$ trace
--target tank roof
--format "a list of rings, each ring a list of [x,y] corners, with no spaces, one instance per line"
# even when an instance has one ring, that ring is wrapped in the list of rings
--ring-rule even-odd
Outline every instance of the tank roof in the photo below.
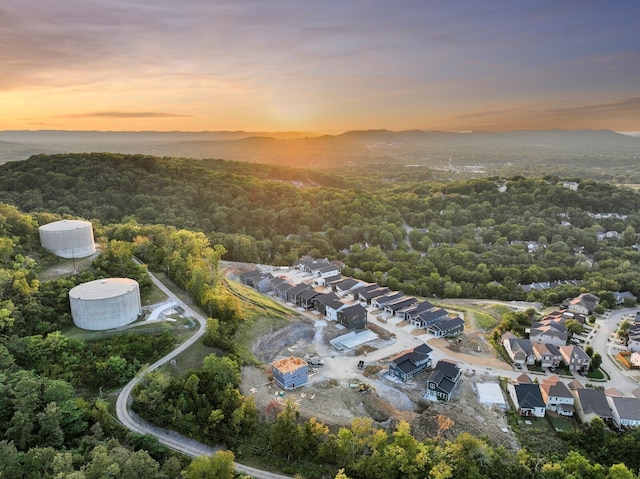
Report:
[[[46,231],[64,231],[76,229],[91,226],[91,224],[89,221],[79,220],[62,220],[60,221],[52,222],[39,227],[39,229]]]
[[[132,291],[138,287],[138,283],[134,280],[127,278],[109,278],[105,279],[96,280],[81,284],[73,288],[69,292],[70,298],[87,300],[98,299],[102,299],[116,297],[123,295]]]

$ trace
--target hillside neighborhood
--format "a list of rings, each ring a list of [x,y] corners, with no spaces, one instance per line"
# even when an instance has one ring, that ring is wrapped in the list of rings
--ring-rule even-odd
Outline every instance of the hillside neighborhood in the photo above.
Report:
[[[382,375],[393,381],[408,383],[425,374],[423,398],[432,401],[448,401],[455,398],[459,383],[476,371],[473,364],[465,364],[447,355],[446,351],[435,351],[426,341],[435,338],[447,338],[455,342],[465,330],[465,321],[459,314],[377,284],[341,276],[341,262],[307,258],[295,263],[292,268],[284,270],[268,267],[260,267],[241,273],[238,279],[244,284],[276,298],[301,311],[332,322],[345,330],[344,334],[330,341],[338,354],[353,355],[358,347],[376,340],[379,336],[369,327],[370,321],[383,328],[395,327],[408,330],[421,341],[420,345],[389,354]],[[599,297],[586,293],[567,300],[557,309],[532,322],[522,338],[509,331],[500,336],[500,344],[512,364],[513,370],[484,371],[487,376],[498,376],[498,383],[484,383],[478,390],[478,402],[502,405],[510,403],[519,416],[525,417],[543,417],[550,414],[588,422],[597,416],[619,429],[640,425],[640,388],[634,388],[624,393],[615,388],[597,387],[597,381],[587,379],[593,354],[586,341],[566,328],[567,321],[576,321],[587,330],[594,329],[589,320],[599,303]],[[322,360],[291,356],[275,361],[271,364],[274,383],[285,391],[304,387],[314,367],[323,364]],[[640,349],[640,312],[629,327],[627,351],[637,354]],[[363,367],[365,361],[360,359],[358,367]]]

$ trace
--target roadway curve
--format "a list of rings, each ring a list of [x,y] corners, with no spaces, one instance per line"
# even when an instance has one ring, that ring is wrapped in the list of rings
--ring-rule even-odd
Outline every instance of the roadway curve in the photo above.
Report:
[[[188,306],[153,275],[149,273],[152,281],[169,299],[184,309],[185,315],[197,319],[199,326],[197,332],[185,342],[168,354],[137,374],[119,393],[116,404],[116,414],[121,423],[130,430],[140,434],[148,434],[156,437],[160,443],[171,449],[178,451],[192,457],[211,454],[217,449],[173,432],[161,429],[132,416],[128,408],[131,401],[131,393],[136,385],[143,379],[146,374],[160,367],[187,349],[205,334],[206,328],[206,318]],[[291,477],[257,469],[236,462],[236,470],[259,479],[292,479]]]

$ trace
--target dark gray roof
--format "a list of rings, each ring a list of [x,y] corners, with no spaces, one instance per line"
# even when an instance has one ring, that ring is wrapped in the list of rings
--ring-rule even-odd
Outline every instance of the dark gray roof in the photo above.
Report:
[[[554,356],[561,356],[561,354],[559,350],[555,345],[546,343],[545,346],[546,346],[548,351]]]
[[[415,305],[414,304],[414,308],[410,313],[415,315],[424,311],[427,311],[433,308],[435,306],[428,301],[422,301]]]
[[[380,287],[377,283],[372,283],[370,284],[365,284],[356,288],[355,288],[350,292],[355,295],[376,289]]]
[[[376,298],[376,302],[377,302],[379,306],[383,306],[391,302],[401,298],[404,296],[403,293],[399,292],[393,292],[383,297]]]
[[[345,304],[345,303],[337,299],[332,300],[325,304],[325,306],[330,309],[337,310],[346,305]]]
[[[302,292],[299,296],[300,299],[304,300],[308,300],[313,298],[319,295],[319,293],[313,289],[309,289],[309,290]]]
[[[341,274],[339,272],[338,274],[324,278],[325,279],[325,283],[326,285],[330,285],[334,283],[339,283],[343,278]]]
[[[292,288],[287,290],[287,295],[293,295],[295,296],[307,290],[312,289],[309,285],[304,283],[300,283]]]
[[[333,285],[334,286],[338,289],[345,291],[349,290],[360,284],[360,281],[353,278],[345,278],[341,281]]]
[[[386,294],[390,291],[389,288],[385,287],[379,287],[371,289],[362,292],[359,294],[364,300],[376,298],[382,296]]]
[[[430,326],[431,328],[439,330],[447,330],[460,327],[460,326],[464,327],[464,322],[461,318],[457,316],[453,318],[445,318]],[[531,350],[531,346],[529,342],[529,350]]]
[[[455,378],[459,374],[460,370],[456,364],[452,362],[445,360],[439,360],[434,369],[434,370],[439,371],[445,376],[443,377],[451,378]]]
[[[579,398],[582,409],[585,414],[595,414],[603,418],[613,418],[606,398],[605,392],[602,390],[590,388],[585,388],[583,389],[576,389],[576,392]]]
[[[338,296],[334,293],[323,293],[325,294],[320,294],[319,293],[315,300],[324,305],[328,305],[331,301],[338,300]]]
[[[414,297],[404,296],[397,300],[389,302],[385,304],[385,308],[390,307],[395,311],[403,308],[415,303],[417,301]]]
[[[444,318],[449,314],[444,309],[437,307],[432,309],[425,311],[420,312],[417,316],[420,320],[427,322],[434,320],[438,318]]]
[[[520,408],[533,408],[546,407],[538,384],[530,383],[532,384],[518,384],[514,386]]]
[[[360,316],[363,314],[367,315],[367,310],[360,304],[359,303],[346,307],[339,312],[348,318],[352,318]]]
[[[632,420],[636,421],[640,420],[640,399],[633,397],[610,397],[617,411],[620,418],[623,419]]]
[[[432,350],[428,345],[424,344],[395,357],[392,360],[398,369],[405,373],[409,373],[418,367],[417,364],[428,358]]]

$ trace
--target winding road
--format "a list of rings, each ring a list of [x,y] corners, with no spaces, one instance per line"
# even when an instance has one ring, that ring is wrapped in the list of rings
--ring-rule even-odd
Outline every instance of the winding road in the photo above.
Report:
[[[116,404],[116,415],[123,425],[132,431],[141,434],[148,434],[157,438],[159,442],[169,448],[193,457],[212,454],[216,448],[203,444],[172,431],[159,428],[150,424],[131,414],[128,407],[131,402],[131,393],[135,386],[143,379],[145,375],[165,364],[187,349],[203,336],[206,330],[206,318],[186,304],[153,275],[149,273],[154,285],[167,295],[170,300],[184,309],[186,316],[196,319],[199,326],[198,330],[192,337],[165,356],[137,374],[135,378],[126,385],[119,393]],[[292,479],[291,477],[253,468],[239,463],[235,463],[237,471],[250,475],[257,479]]]

